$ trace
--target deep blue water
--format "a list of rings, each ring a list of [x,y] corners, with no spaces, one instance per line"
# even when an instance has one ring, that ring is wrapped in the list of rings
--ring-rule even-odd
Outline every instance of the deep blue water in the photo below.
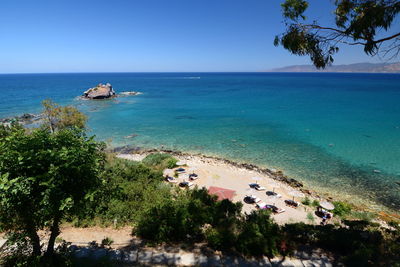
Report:
[[[400,209],[400,185],[396,184],[400,179],[400,75],[392,74],[277,73],[99,73],[95,74],[42,74],[0,75],[0,118],[27,112],[40,112],[40,102],[47,97],[62,104],[73,104],[89,115],[89,129],[101,140],[111,140],[113,145],[133,144],[145,147],[163,147],[193,152],[199,152],[257,164],[262,166],[285,170],[287,174],[302,181],[308,186],[317,187],[330,193],[352,199],[355,194],[364,199],[370,199],[396,209]],[[75,98],[84,91],[100,82],[110,82],[117,91],[141,91],[142,95],[102,101],[82,101]],[[133,134],[138,136],[131,138],[125,138]]]

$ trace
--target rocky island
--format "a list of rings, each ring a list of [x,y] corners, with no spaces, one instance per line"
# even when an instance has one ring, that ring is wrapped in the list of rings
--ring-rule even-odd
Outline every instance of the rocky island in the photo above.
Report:
[[[98,85],[85,91],[82,97],[85,99],[105,99],[112,98],[118,96],[110,83],[106,83],[106,84],[99,83]],[[141,93],[140,92],[130,91],[126,91],[128,92],[122,92],[118,95],[123,96],[137,95]]]
[[[109,83],[104,84],[100,83],[95,87],[89,89],[83,93],[83,97],[89,99],[105,99],[109,98],[117,96],[116,95],[115,91],[113,89],[112,85]]]

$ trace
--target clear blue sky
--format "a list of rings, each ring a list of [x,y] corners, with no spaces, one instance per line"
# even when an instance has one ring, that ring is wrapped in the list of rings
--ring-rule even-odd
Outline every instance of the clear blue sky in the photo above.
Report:
[[[47,0],[0,0],[0,73],[39,72],[113,72],[117,71],[130,72],[153,71],[260,71],[282,66],[298,64],[309,64],[309,58],[294,56],[282,48],[273,46],[274,36],[284,31],[279,0]],[[332,0],[311,0],[310,16],[329,24],[333,22],[332,10]],[[351,48],[345,47],[336,57],[336,64],[343,64],[368,61],[373,62],[378,59],[365,56],[360,48]]]

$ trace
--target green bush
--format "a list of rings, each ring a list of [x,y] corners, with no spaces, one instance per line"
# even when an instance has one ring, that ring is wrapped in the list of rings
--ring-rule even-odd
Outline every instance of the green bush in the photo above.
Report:
[[[330,225],[321,226],[302,223],[287,224],[282,227],[282,233],[284,233],[285,237],[291,244],[295,244],[295,250],[306,245],[321,248],[336,253],[339,262],[345,263],[345,266],[396,266],[396,263],[400,262],[400,246],[398,241],[400,240],[400,231],[390,231],[382,229],[379,225],[370,223],[366,221],[344,221],[346,227]]]
[[[238,251],[245,255],[250,256],[260,257],[264,256],[271,258],[278,254],[278,244],[280,241],[280,228],[270,217],[270,211],[260,210],[262,211],[254,211],[246,216],[245,220],[242,222],[241,231],[237,239],[236,247]]]
[[[171,156],[171,155],[164,153],[154,153],[146,156],[142,161],[143,164],[149,167],[150,167],[154,168],[158,170],[163,170],[167,168],[172,168],[176,167],[176,164],[178,160]]]
[[[311,206],[316,207],[318,207],[320,204],[318,200],[313,200],[311,204]]]
[[[209,246],[214,249],[222,249],[220,248],[224,245],[223,244],[221,235],[219,231],[211,227],[205,231],[205,238]]]
[[[109,248],[114,242],[111,238],[107,237],[106,237],[101,241],[101,246],[104,247],[108,246]]]
[[[229,200],[217,201],[215,196],[209,195],[206,189],[196,189],[184,191],[179,190],[175,193],[173,199],[171,198],[158,205],[154,205],[147,210],[147,212],[142,213],[135,231],[141,237],[158,242],[187,241],[200,241],[205,238],[203,228],[207,223],[219,231],[229,229],[224,235],[231,239],[227,235],[229,231],[237,225],[236,221],[240,215],[242,206],[240,203],[233,203]],[[228,246],[228,240],[225,240],[221,243]]]
[[[310,223],[314,223],[315,222],[315,218],[311,212],[308,212],[306,217],[307,219]]]
[[[340,217],[343,217],[350,214],[352,209],[350,205],[348,203],[337,201],[333,202],[333,203],[335,207],[333,211],[332,212],[336,215]]]
[[[305,206],[309,206],[311,203],[311,201],[309,197],[307,196],[302,200],[302,204],[307,205]]]
[[[235,247],[237,239],[237,234],[234,230],[234,228],[226,228],[222,227],[214,228],[211,227],[205,231],[205,239],[210,247],[216,250],[222,250],[226,251],[229,250],[233,250]]]
[[[177,201],[169,200],[161,205],[153,207],[140,218],[136,230],[137,234],[142,237],[159,243],[163,242],[182,241],[186,240],[190,235],[199,231],[191,225],[190,217],[185,206]]]

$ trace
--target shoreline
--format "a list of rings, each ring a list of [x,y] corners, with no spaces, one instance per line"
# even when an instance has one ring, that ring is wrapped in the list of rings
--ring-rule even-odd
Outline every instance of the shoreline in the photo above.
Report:
[[[355,201],[350,201],[344,197],[342,198],[330,195],[326,193],[322,192],[317,189],[308,187],[300,181],[285,175],[284,171],[261,167],[251,163],[244,162],[240,162],[220,157],[207,155],[200,153],[194,153],[165,149],[145,149],[138,147],[125,146],[121,147],[116,147],[109,151],[115,153],[118,157],[133,160],[139,161],[147,155],[153,153],[167,153],[181,160],[188,161],[193,160],[205,163],[211,165],[226,168],[232,168],[238,170],[245,170],[249,172],[254,172],[255,175],[264,175],[276,182],[281,183],[288,187],[289,189],[299,191],[304,194],[303,199],[306,197],[320,201],[326,200],[331,202],[336,201],[345,202],[351,205],[356,212],[363,212],[375,214],[377,219],[384,221],[389,221],[394,219],[399,220],[400,218],[400,214],[394,210],[392,210],[385,206],[381,205],[376,202],[372,202],[375,206],[367,205],[370,203],[363,202],[360,204],[355,203]],[[297,198],[299,202],[301,202],[300,198]]]
[[[214,163],[221,163],[235,167],[245,169],[249,171],[254,171],[261,174],[267,175],[277,181],[282,182],[311,196],[318,197],[323,197],[318,195],[317,196],[317,192],[309,189],[305,189],[303,183],[293,178],[284,175],[283,171],[279,170],[271,169],[267,168],[263,168],[251,163],[242,163],[234,161],[220,157],[214,156],[210,156],[199,153],[191,153],[179,151],[164,149],[141,149],[136,151],[133,153],[122,153],[118,152],[116,153],[121,155],[136,154],[144,156],[153,153],[157,153],[157,152],[169,154],[175,157],[185,160],[192,159],[196,158],[202,160],[211,160],[216,162]],[[327,197],[327,199],[332,199],[331,197]]]

